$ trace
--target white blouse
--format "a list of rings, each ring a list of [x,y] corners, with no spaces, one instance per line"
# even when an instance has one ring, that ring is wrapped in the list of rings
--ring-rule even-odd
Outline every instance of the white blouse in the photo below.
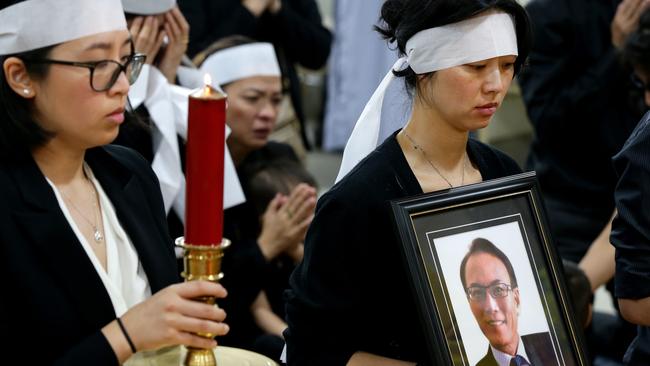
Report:
[[[119,222],[114,207],[99,183],[94,176],[89,166],[84,163],[84,171],[98,193],[104,231],[104,240],[102,244],[106,246],[106,258],[107,266],[106,271],[72,217],[58,189],[50,180],[46,178],[53,189],[61,210],[70,225],[99,276],[111,300],[116,316],[121,316],[130,308],[151,296],[151,291],[147,276],[143,269],[134,246]]]

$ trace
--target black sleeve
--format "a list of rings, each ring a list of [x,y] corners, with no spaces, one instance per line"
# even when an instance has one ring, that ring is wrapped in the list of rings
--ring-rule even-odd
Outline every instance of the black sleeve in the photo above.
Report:
[[[291,290],[287,291],[287,321],[289,328],[285,333],[287,348],[288,365],[325,365],[332,366],[345,365],[354,353],[362,349],[361,345],[367,337],[361,336],[357,325],[362,317],[359,312],[363,307],[363,282],[372,280],[367,278],[369,271],[364,271],[363,255],[359,251],[360,244],[370,240],[367,236],[369,226],[364,215],[346,200],[327,194],[319,202],[315,218],[311,225],[305,241],[305,253],[303,261],[295,270],[290,281]]]
[[[323,26],[317,3],[313,0],[283,0],[281,10],[276,14],[264,14],[264,20],[268,25],[265,30],[273,34],[273,43],[279,44],[286,53],[288,59],[310,69],[317,69],[323,66],[328,58],[331,46],[332,34]]]
[[[84,366],[89,364],[90,361],[93,365],[104,366],[102,365],[111,366],[118,364],[117,358],[109,343],[101,331],[97,331],[97,332],[88,337],[71,349],[61,358],[54,362],[53,366]]]
[[[529,117],[540,140],[549,141],[555,131],[562,127],[553,124],[566,122],[567,111],[573,111],[608,102],[601,97],[609,94],[602,93],[620,80],[622,71],[618,61],[617,53],[611,42],[606,45],[599,45],[599,35],[589,29],[582,31],[579,21],[584,15],[574,13],[572,9],[571,1],[540,0],[532,2],[526,7],[533,24],[533,37],[535,41],[528,60],[529,64],[519,76],[518,80],[521,86]],[[599,56],[594,62],[589,61],[583,53],[588,49],[600,49]],[[581,121],[576,119],[575,123],[585,123],[586,128],[592,121],[587,120]],[[579,34],[584,31],[591,35],[582,39]],[[588,5],[581,11],[586,12]]]
[[[650,297],[650,231],[650,117],[646,115],[619,154],[614,157],[614,165],[619,177],[615,193],[615,197],[618,214],[613,223],[611,241],[616,248],[615,296],[619,298],[637,299]]]

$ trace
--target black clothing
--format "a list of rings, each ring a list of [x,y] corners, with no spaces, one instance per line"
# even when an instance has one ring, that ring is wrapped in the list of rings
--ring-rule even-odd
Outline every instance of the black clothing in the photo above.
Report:
[[[614,165],[619,178],[615,193],[616,205],[618,214],[613,223],[611,238],[611,242],[616,248],[615,296],[618,298],[635,299],[650,297],[650,113],[647,113],[641,121],[621,150],[613,159]],[[639,327],[639,332],[637,338],[631,346],[626,356],[630,365],[646,365],[650,359],[650,327]]]
[[[537,333],[521,336],[525,351],[528,357],[527,361],[532,365],[553,366],[558,364],[553,345],[551,340],[550,333],[546,332],[542,333]],[[490,348],[488,345],[488,350],[485,356],[478,362],[476,366],[498,366]]]
[[[528,163],[530,168],[536,170],[547,210],[550,229],[561,257],[578,263],[593,241],[608,223],[614,211],[613,194],[616,178],[609,159],[620,149],[641,116],[639,108],[634,104],[642,101],[639,95],[630,96],[630,71],[620,65],[617,52],[611,43],[610,25],[619,1],[605,0],[533,0],[527,6],[533,26],[535,40],[529,59],[529,65],[519,77],[525,103],[535,132]]]
[[[4,349],[26,357],[30,365],[117,365],[117,358],[100,329],[115,319],[115,313],[109,296],[98,274],[61,210],[55,194],[31,156],[19,156],[13,161],[0,165],[0,274],[4,281],[0,306],[0,343]],[[156,176],[144,159],[129,149],[111,145],[87,150],[86,160],[112,203],[121,224],[131,240],[148,279],[151,291],[155,292],[179,280],[172,243],[168,233],[162,199]],[[38,345],[34,353],[34,340]]]
[[[232,241],[232,245],[225,253],[223,260],[223,269],[225,276],[221,282],[229,292],[229,296],[224,300],[220,300],[220,304],[228,314],[228,323],[231,329],[227,336],[220,337],[220,344],[250,349],[255,348],[256,338],[263,335],[263,331],[257,327],[252,318],[250,307],[260,291],[265,290],[272,308],[280,317],[284,318],[284,302],[280,294],[288,287],[288,279],[294,267],[292,260],[284,255],[268,262],[260,250],[257,239],[261,231],[260,218],[254,203],[247,200],[246,202],[226,210],[224,214],[224,237]],[[254,174],[266,164],[283,160],[298,162],[296,154],[289,145],[269,141],[263,148],[250,153],[242,163],[237,166],[237,172],[246,197],[251,197],[249,183]],[[271,358],[278,359],[282,349],[281,344],[278,351],[270,355],[265,352]]]
[[[192,57],[223,37],[233,35],[243,35],[259,41],[273,43],[284,75],[288,80],[293,105],[299,120],[304,124],[300,86],[294,63],[310,69],[318,69],[325,64],[329,55],[332,37],[330,32],[323,26],[317,4],[314,0],[283,0],[281,9],[277,14],[263,13],[258,19],[243,5],[241,0],[187,0],[179,2],[179,6],[191,27],[188,54]],[[309,146],[302,126],[302,136],[305,146]]]
[[[135,111],[134,115],[127,117],[127,121],[121,126],[118,135],[112,144],[124,146],[131,148],[141,154],[151,165],[153,162],[155,152],[154,151],[152,134],[153,124],[147,108],[142,103]],[[184,235],[184,226],[182,221],[174,209],[170,209],[167,215],[168,230],[172,238],[177,238]],[[184,173],[185,170],[185,142],[179,135],[177,138],[181,162],[181,168]]]
[[[388,201],[423,193],[400,148],[395,133],[359,164],[318,201],[315,218],[306,236],[304,261],[295,269],[290,281],[291,289],[287,293],[287,320],[289,328],[284,334],[287,340],[288,365],[345,365],[354,352],[364,351],[388,357],[412,361],[422,361],[427,357],[423,334],[414,298],[409,289],[407,271],[400,261],[401,255],[400,242],[393,230],[392,215]],[[504,154],[471,138],[467,146],[468,157],[476,164],[484,180],[520,173],[517,163]]]

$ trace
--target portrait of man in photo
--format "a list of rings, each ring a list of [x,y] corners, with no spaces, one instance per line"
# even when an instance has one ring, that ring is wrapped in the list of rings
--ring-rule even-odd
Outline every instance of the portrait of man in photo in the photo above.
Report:
[[[477,238],[472,241],[468,252],[463,258],[460,268],[460,277],[469,305],[480,330],[490,343],[486,354],[476,365],[481,366],[548,366],[559,365],[552,343],[550,333],[544,332],[521,335],[518,328],[519,315],[521,300],[516,276],[512,265],[506,254],[485,238]]]

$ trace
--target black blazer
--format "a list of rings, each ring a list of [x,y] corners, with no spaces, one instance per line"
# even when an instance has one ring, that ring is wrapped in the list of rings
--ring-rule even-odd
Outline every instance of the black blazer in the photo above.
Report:
[[[526,353],[532,366],[553,366],[558,364],[553,348],[550,335],[547,331],[543,333],[536,333],[522,336],[521,338],[525,348]],[[498,366],[489,346],[487,353],[477,364],[477,366]]]
[[[0,165],[0,278],[4,279],[0,304],[0,346],[15,356],[25,357],[27,363],[35,365],[117,365],[117,358],[99,329],[115,319],[114,309],[100,278],[60,209],[53,191],[30,155]],[[160,190],[154,173],[143,158],[129,149],[116,146],[106,146],[88,150],[86,160],[115,208],[117,216],[133,243],[149,281],[153,293],[179,280],[171,239],[168,233]]]

